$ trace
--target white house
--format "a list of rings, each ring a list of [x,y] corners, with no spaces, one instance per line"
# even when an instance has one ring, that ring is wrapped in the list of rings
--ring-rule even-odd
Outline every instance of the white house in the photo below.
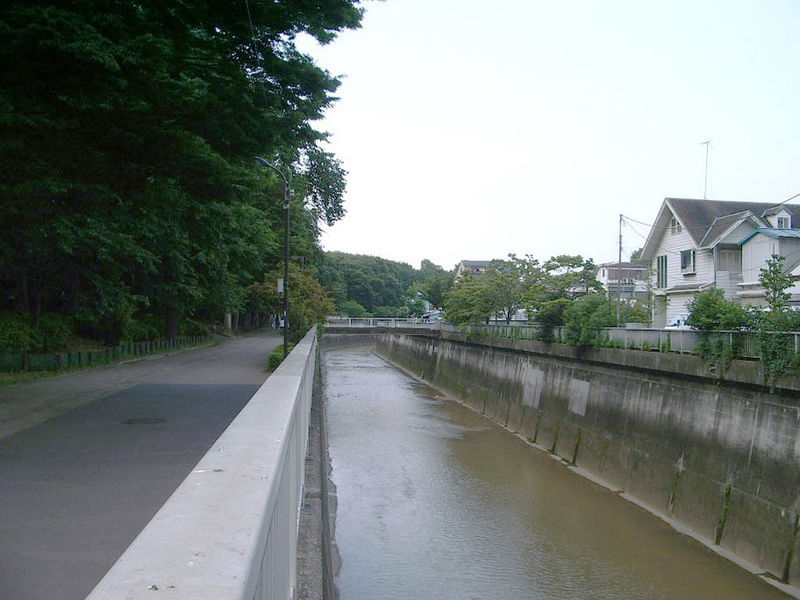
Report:
[[[646,265],[629,262],[609,262],[598,265],[596,274],[596,278],[603,287],[612,298],[648,298],[648,273],[649,269]]]
[[[457,280],[463,276],[468,274],[474,277],[478,277],[484,274],[490,265],[491,261],[485,260],[463,260],[458,263],[456,270],[455,279]]]
[[[744,304],[763,304],[764,291],[758,283],[759,273],[773,253],[786,257],[784,268],[787,273],[800,273],[800,209],[798,205],[689,199],[665,198],[642,251],[642,259],[652,264],[652,286],[654,293],[653,325],[660,328],[678,315],[689,312],[686,306],[697,293],[713,286],[722,289],[727,297]],[[794,302],[800,302],[800,285],[795,285],[790,291]]]

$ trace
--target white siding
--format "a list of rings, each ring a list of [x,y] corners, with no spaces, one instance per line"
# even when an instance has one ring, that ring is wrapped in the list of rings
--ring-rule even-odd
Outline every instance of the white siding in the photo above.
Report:
[[[657,256],[667,255],[667,271],[668,277],[667,284],[668,288],[681,285],[698,285],[714,283],[714,257],[712,251],[697,249],[691,236],[684,230],[673,236],[670,227],[666,227],[652,260],[652,286],[656,289]],[[688,304],[694,296],[692,292],[691,293],[670,294],[667,300],[666,311],[666,323],[670,322],[676,315],[688,313]],[[684,275],[681,271],[681,251],[696,249],[695,264],[696,270],[694,275]],[[660,325],[661,315],[655,315],[654,325]]]
[[[761,268],[765,266],[772,254],[779,252],[779,244],[777,240],[761,233],[758,233],[742,245],[742,275],[743,283],[748,284],[757,284]]]

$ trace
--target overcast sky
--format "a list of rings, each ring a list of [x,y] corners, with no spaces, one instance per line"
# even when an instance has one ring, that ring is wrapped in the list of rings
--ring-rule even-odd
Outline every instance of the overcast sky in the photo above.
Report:
[[[325,48],[305,41],[300,47],[332,74],[344,76],[338,101],[318,127],[332,134],[329,146],[348,170],[347,215],[322,235],[324,249],[380,256],[417,265],[425,257],[449,269],[459,261],[502,258],[511,252],[543,259],[559,254],[582,254],[598,263],[617,260],[619,214],[650,224],[665,197],[704,197],[705,140],[711,139],[707,197],[725,200],[780,202],[800,191],[800,4],[797,0],[587,1],[483,0],[390,0],[383,2],[367,1],[362,29],[344,33]],[[623,227],[623,257],[642,245],[647,226]]]

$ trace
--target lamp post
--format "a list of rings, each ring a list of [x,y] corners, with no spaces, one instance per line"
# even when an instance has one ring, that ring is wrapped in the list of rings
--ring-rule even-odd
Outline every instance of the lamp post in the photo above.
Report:
[[[263,158],[256,156],[255,159],[258,163],[276,172],[280,176],[284,183],[284,197],[285,223],[284,252],[284,267],[283,288],[284,302],[283,337],[284,359],[288,354],[288,339],[289,323],[288,319],[289,305],[289,288],[288,279],[289,275],[290,243],[290,206],[289,202],[290,194],[290,188],[288,180],[281,170]]]

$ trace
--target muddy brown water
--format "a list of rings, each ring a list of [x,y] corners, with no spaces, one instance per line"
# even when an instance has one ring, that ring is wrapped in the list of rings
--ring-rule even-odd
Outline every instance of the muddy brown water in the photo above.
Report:
[[[322,357],[332,475],[338,494],[335,535],[342,565],[336,578],[341,600],[378,599],[490,599],[494,598],[676,600],[701,599],[784,599],[789,597],[677,531],[652,515],[568,470],[564,465],[512,435],[493,422],[421,384],[365,348],[326,351]]]

